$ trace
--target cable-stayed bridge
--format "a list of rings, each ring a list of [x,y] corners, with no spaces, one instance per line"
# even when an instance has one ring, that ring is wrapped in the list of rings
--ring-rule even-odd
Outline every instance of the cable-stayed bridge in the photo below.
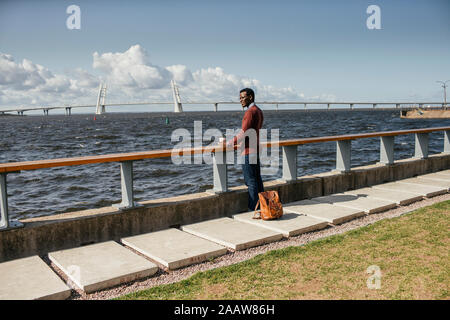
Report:
[[[241,104],[239,101],[191,101],[182,103],[176,83],[172,80],[171,84],[173,96],[173,102],[167,101],[124,102],[122,103],[106,103],[106,86],[102,82],[99,87],[97,102],[96,104],[86,105],[45,106],[39,107],[25,107],[0,110],[0,114],[15,113],[22,115],[28,111],[33,111],[42,110],[44,115],[48,115],[50,110],[65,109],[65,115],[71,115],[72,108],[91,108],[95,107],[95,114],[102,114],[106,112],[106,106],[110,107],[140,105],[169,105],[173,104],[174,107],[173,112],[183,112],[183,105],[208,105],[212,107],[214,111],[219,111],[219,105]],[[303,101],[257,101],[257,105],[274,105],[278,111],[280,105],[299,105],[299,109],[307,109],[314,106],[322,106],[328,110],[332,109],[337,106],[347,106],[351,110],[358,106],[370,106],[364,109],[394,109],[407,110],[417,108],[423,108],[424,106],[432,108],[447,108],[446,102],[419,102],[415,101],[409,102],[401,101],[403,102],[380,102],[374,101],[370,102],[356,101],[349,102]]]

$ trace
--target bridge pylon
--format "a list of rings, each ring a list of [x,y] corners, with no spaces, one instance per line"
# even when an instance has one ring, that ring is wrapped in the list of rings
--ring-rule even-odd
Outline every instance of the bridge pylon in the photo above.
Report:
[[[102,114],[106,112],[105,108],[106,90],[106,84],[105,84],[102,82],[101,81],[99,88],[97,103],[96,108],[96,114]]]
[[[174,112],[183,112],[183,110],[181,101],[178,89],[174,80],[171,80],[171,84],[173,92],[174,106]]]

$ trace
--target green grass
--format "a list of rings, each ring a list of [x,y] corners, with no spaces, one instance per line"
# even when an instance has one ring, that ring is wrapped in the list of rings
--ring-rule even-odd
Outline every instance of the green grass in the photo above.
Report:
[[[392,219],[387,219],[345,233],[324,238],[299,247],[292,247],[271,251],[240,263],[229,266],[198,273],[187,279],[170,285],[163,285],[123,296],[118,299],[449,299],[450,273],[449,245],[450,225],[450,200]],[[366,282],[371,275],[365,272],[370,265],[377,265],[381,271],[381,289],[368,289]]]

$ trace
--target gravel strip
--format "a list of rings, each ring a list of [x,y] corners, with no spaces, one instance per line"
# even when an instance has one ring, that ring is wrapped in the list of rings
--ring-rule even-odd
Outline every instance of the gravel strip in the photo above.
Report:
[[[42,257],[53,270],[58,274],[60,278],[72,288],[72,294],[69,300],[101,300],[114,298],[126,294],[164,284],[168,284],[180,281],[189,277],[198,272],[230,265],[250,259],[255,256],[266,252],[272,250],[284,248],[290,246],[300,246],[312,241],[333,235],[343,233],[364,226],[372,224],[379,220],[397,217],[420,208],[444,201],[450,200],[450,193],[429,198],[404,206],[399,206],[390,210],[361,217],[336,226],[330,226],[322,230],[303,234],[278,241],[272,243],[235,252],[229,249],[228,253],[213,260],[170,271],[158,263],[138,253],[140,255],[157,264],[160,269],[155,275],[111,288],[88,294],[77,288],[67,278],[46,256]]]

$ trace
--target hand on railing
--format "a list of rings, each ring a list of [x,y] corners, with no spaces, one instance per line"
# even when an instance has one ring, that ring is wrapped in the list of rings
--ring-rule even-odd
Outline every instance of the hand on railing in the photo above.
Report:
[[[236,145],[234,145],[234,141],[232,140],[226,141],[225,138],[219,138],[219,142],[211,147],[215,148],[214,149],[213,152],[219,151],[226,152],[224,151],[234,150],[236,147]]]

